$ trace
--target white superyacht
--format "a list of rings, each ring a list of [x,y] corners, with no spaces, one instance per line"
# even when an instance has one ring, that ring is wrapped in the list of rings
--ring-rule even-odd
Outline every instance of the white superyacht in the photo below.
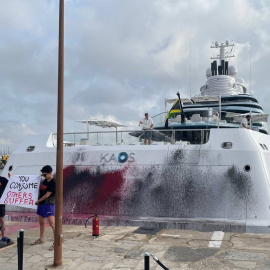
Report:
[[[64,138],[64,214],[96,214],[114,217],[120,220],[126,219],[152,223],[159,222],[159,226],[187,229],[257,232],[270,233],[270,140],[267,127],[267,115],[254,97],[249,93],[242,79],[238,77],[237,69],[226,61],[229,56],[225,51],[234,45],[227,42],[219,44],[217,42],[211,47],[220,49],[220,55],[211,63],[211,68],[206,70],[207,82],[201,87],[199,96],[191,98],[166,99],[167,103],[173,103],[171,110],[153,117],[155,128],[152,132],[152,145],[143,145],[143,131],[117,130],[118,124],[104,121],[94,121],[86,120],[87,126],[92,124],[105,127],[116,127],[115,132],[65,133]],[[38,175],[42,166],[49,164],[56,170],[56,134],[32,136],[23,143],[11,155],[1,175],[7,177],[10,166],[14,175]],[[251,115],[250,129],[239,128],[240,122],[247,114]]]

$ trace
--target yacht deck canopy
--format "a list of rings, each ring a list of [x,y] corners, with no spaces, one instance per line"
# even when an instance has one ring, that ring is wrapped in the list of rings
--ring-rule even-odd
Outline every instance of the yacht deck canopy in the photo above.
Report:
[[[126,126],[113,122],[109,121],[97,120],[77,120],[76,122],[86,123],[86,124],[98,126],[104,128],[113,127],[115,128],[120,127],[124,127]]]

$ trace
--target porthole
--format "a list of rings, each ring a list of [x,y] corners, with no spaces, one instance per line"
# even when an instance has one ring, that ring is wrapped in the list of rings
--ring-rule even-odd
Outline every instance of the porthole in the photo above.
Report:
[[[28,146],[26,150],[27,152],[31,152],[34,151],[35,147],[36,146]]]
[[[250,165],[245,165],[244,167],[244,171],[249,172],[251,169]]]
[[[233,144],[231,143],[233,142],[223,142],[221,145],[222,148],[225,149],[231,149]]]

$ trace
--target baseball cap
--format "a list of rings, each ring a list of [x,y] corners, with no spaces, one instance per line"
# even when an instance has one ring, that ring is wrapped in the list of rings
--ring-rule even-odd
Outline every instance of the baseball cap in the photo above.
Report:
[[[53,171],[51,166],[49,165],[45,165],[41,170],[42,173],[51,173]]]

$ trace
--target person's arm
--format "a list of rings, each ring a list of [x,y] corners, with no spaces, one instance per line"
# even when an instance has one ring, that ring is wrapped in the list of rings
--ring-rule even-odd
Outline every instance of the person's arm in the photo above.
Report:
[[[52,193],[53,192],[47,191],[47,193],[37,201],[36,200],[35,205],[37,205],[41,202],[47,199]]]
[[[154,123],[151,117],[151,124],[149,129],[152,129],[154,125]]]
[[[248,125],[247,127],[247,122],[243,122],[242,125],[244,128],[249,129]]]

